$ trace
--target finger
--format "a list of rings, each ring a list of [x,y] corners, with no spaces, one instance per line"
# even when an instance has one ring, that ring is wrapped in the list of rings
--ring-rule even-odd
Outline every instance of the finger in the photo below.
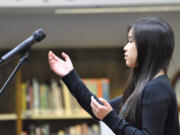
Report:
[[[99,98],[100,102],[102,102],[105,106],[109,106],[109,103],[103,98],[101,97]]]
[[[53,59],[58,62],[59,60],[60,62],[60,58],[55,55],[51,50],[49,53],[49,58],[52,59]]]
[[[95,114],[99,111],[97,109],[91,101],[90,107],[91,106],[93,113]]]
[[[49,58],[49,63],[50,65],[53,61],[52,57],[49,53],[48,60]]]
[[[61,64],[61,65],[65,64],[65,61],[62,59],[58,57],[51,51],[50,50],[49,59],[50,61],[53,60],[57,63]]]
[[[52,53],[54,52],[50,51],[49,50],[48,57],[48,58],[52,58]]]
[[[52,56],[52,51],[49,51],[48,56],[49,62],[52,58],[52,57],[51,54]]]
[[[56,62],[57,61],[54,61],[53,59],[49,61],[50,66],[51,68],[54,67],[54,66]]]
[[[49,64],[53,63],[51,62],[57,62],[55,61],[57,60],[53,59],[52,52],[49,52],[48,59],[49,57]]]
[[[103,106],[102,105],[98,103],[94,97],[92,97],[92,104],[98,109],[99,109]]]
[[[49,62],[53,59],[53,55],[52,51],[49,51],[48,57],[49,61]]]
[[[91,96],[91,105],[93,108],[97,108],[97,105],[95,104],[95,100],[93,96]]]
[[[93,108],[92,107],[92,111],[95,116],[97,115],[97,111]]]
[[[71,63],[70,57],[64,52],[62,52],[62,56],[63,56],[66,62]]]

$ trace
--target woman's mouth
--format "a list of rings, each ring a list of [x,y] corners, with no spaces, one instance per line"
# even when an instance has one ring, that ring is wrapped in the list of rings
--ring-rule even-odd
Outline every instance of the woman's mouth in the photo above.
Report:
[[[126,55],[124,55],[124,59],[127,59],[128,56]]]

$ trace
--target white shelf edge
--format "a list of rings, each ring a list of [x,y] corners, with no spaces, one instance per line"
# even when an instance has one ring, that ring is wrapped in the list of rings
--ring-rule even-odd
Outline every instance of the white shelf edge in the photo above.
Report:
[[[46,120],[44,119],[49,120],[50,119],[51,120],[56,119],[58,120],[63,119],[61,120],[66,119],[92,119],[92,117],[88,114],[74,114],[76,115],[71,114],[67,115],[68,114],[64,115],[58,115],[48,114],[44,114],[42,115],[32,115],[28,116],[22,115],[22,119],[25,120]]]
[[[17,115],[12,113],[13,114],[0,114],[0,121],[4,121],[17,120]]]

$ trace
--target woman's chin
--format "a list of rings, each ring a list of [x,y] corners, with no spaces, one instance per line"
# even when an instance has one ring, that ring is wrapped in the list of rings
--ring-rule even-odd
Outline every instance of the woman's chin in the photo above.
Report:
[[[127,61],[126,60],[126,65],[130,68],[135,68],[135,64],[130,63]]]

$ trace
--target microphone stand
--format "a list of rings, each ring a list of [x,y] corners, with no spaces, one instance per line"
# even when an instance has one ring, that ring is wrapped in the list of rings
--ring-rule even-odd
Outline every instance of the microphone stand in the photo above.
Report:
[[[29,50],[26,51],[20,55],[21,57],[19,60],[18,64],[16,66],[13,71],[10,75],[9,77],[4,84],[0,90],[0,94],[2,94],[2,93],[12,79],[20,67],[27,59],[29,55]]]

